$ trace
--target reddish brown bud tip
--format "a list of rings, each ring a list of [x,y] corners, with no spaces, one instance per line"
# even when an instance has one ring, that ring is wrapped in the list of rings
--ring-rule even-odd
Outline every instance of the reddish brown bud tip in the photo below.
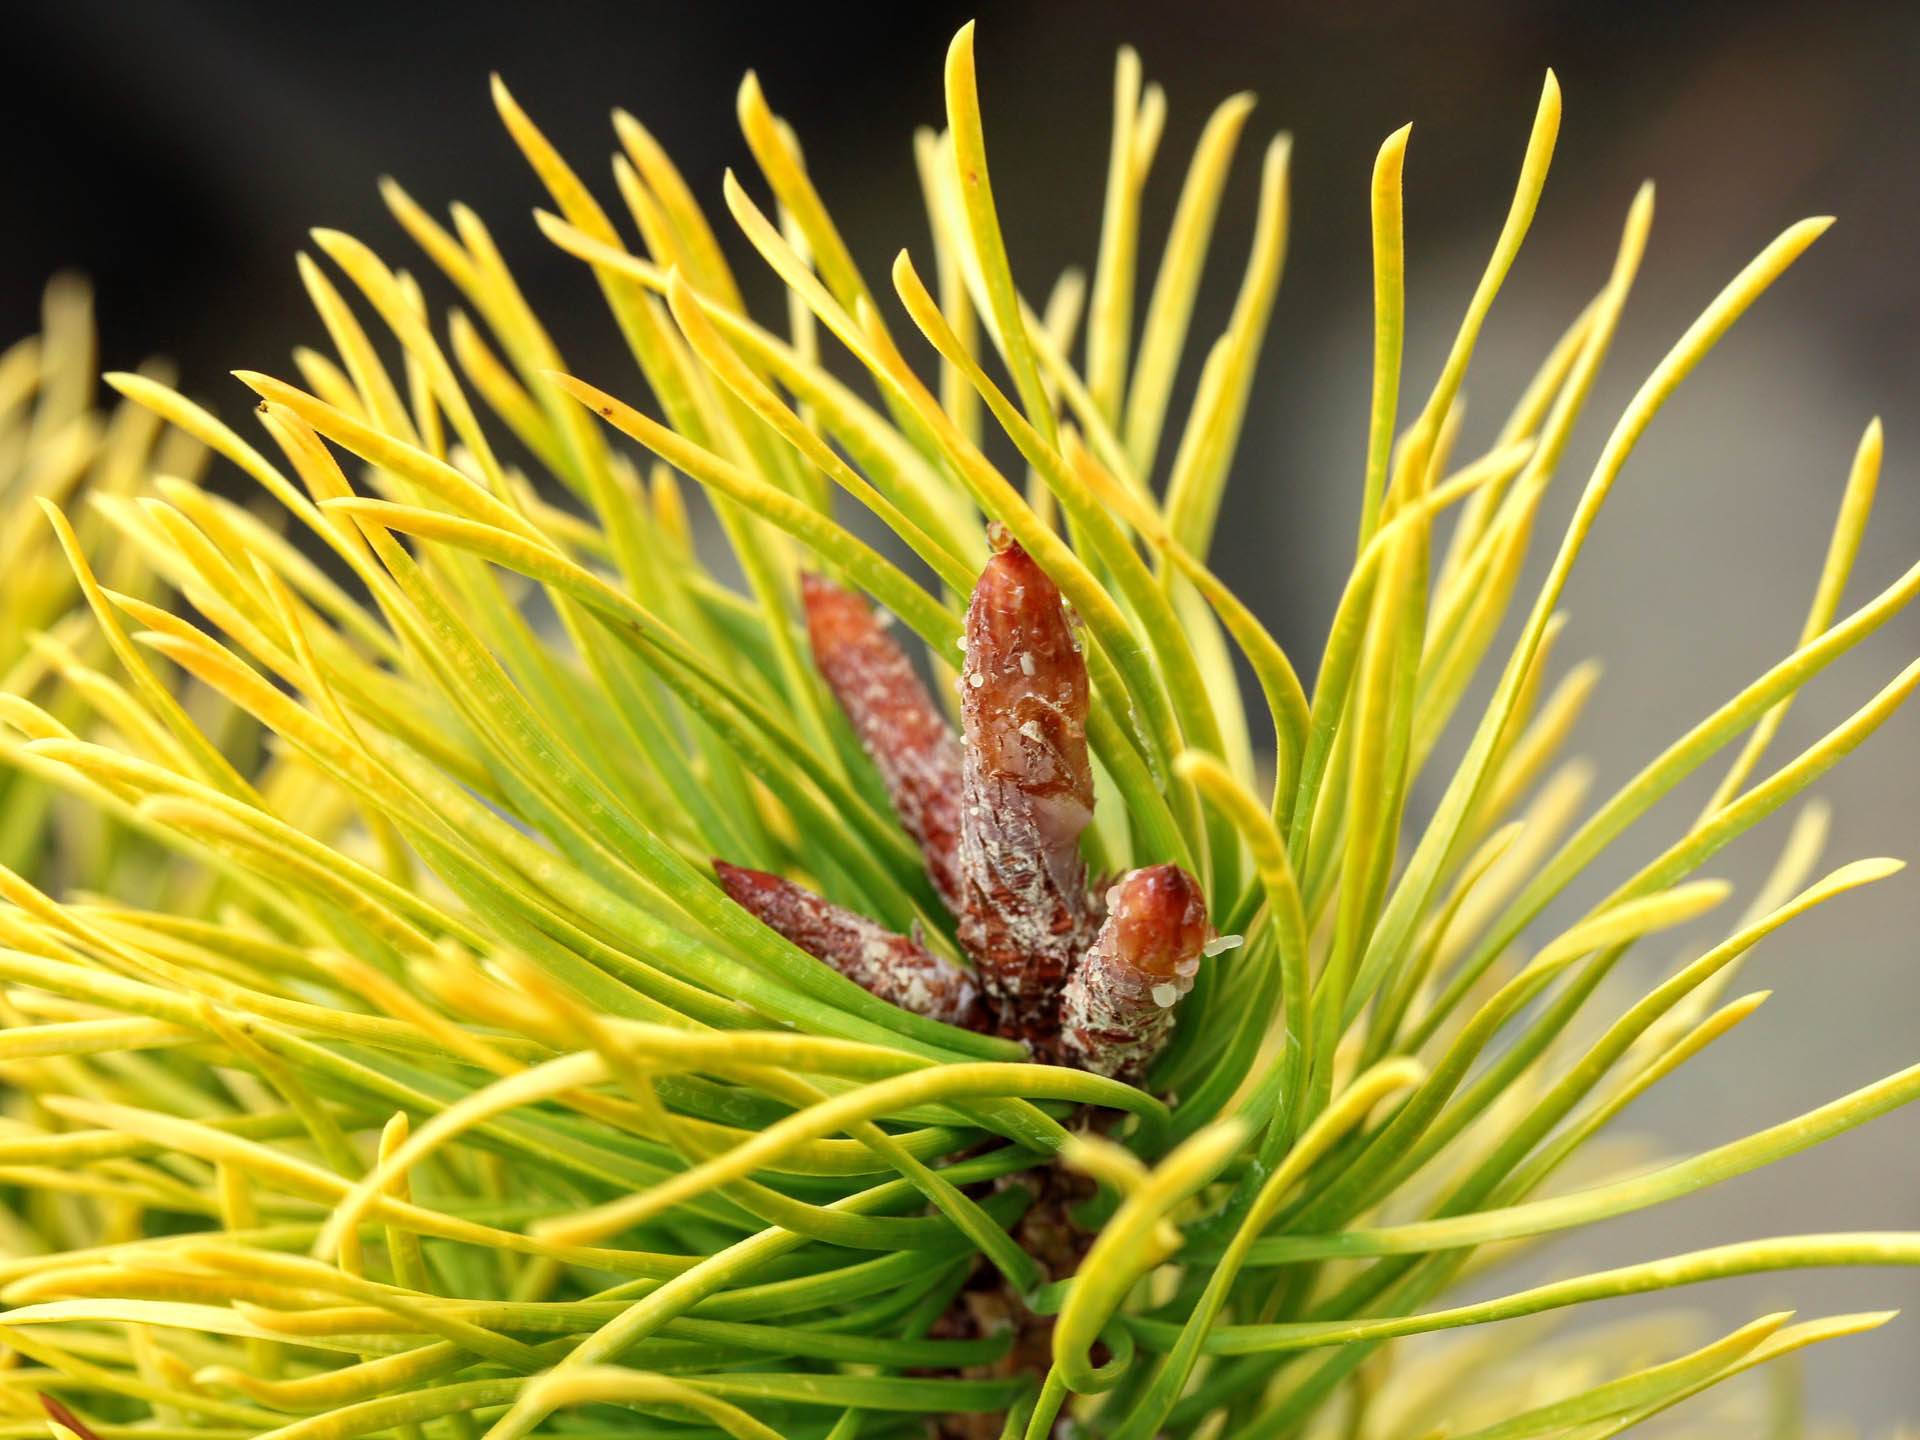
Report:
[[[51,1420],[67,1429],[82,1440],[99,1440],[96,1432],[79,1418],[59,1400],[44,1392],[38,1392],[38,1399]]]
[[[1107,893],[1108,922],[1114,926],[1116,948],[1139,972],[1163,979],[1175,979],[1177,966],[1199,953],[1211,935],[1204,898],[1196,881],[1180,865],[1163,864],[1133,871]],[[1190,988],[1191,970],[1182,989]]]
[[[961,891],[957,859],[961,781],[961,749],[946,719],[914,671],[907,655],[893,640],[864,599],[817,574],[802,573],[801,592],[815,662],[877,770],[903,828],[921,847],[929,876],[942,902],[957,913]]]
[[[1059,984],[1090,933],[1085,872],[1078,846],[1093,805],[1091,766],[1085,736],[1089,689],[1086,665],[1056,586],[1025,550],[1002,534],[973,591],[967,618],[967,657],[960,684],[965,737],[960,859],[965,892],[960,915],[960,937],[1016,1032],[1027,1038],[1052,1026]]]
[[[968,744],[990,771],[1016,780],[1030,793],[1078,797],[1084,809],[1091,804],[1091,771],[1084,739],[1089,687],[1085,662],[1057,588],[1024,549],[1010,542],[984,568],[972,594],[967,617],[967,658],[961,689]]]
[[[950,1024],[965,1025],[978,1019],[979,991],[971,975],[909,938],[896,935],[869,919],[836,905],[801,886],[777,876],[713,859],[713,868],[728,896],[778,933],[879,998],[920,1015]]]
[[[1178,865],[1165,864],[1132,871],[1107,892],[1108,913],[1094,944],[1069,981],[1061,1004],[1062,1050],[1084,1069],[1115,1078],[1138,1080],[1172,1030],[1174,1005],[1190,990],[1213,932],[1198,883]]]

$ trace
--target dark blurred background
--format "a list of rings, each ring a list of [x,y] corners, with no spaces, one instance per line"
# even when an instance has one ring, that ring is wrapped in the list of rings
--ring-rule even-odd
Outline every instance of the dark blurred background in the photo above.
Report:
[[[904,244],[927,256],[909,134],[941,117],[940,58],[956,25],[975,15],[990,157],[1018,277],[1037,297],[1062,267],[1094,258],[1115,47],[1132,42],[1169,96],[1169,120],[1148,198],[1141,305],[1187,155],[1212,105],[1237,89],[1259,94],[1194,327],[1201,349],[1226,319],[1250,229],[1258,148],[1275,128],[1295,133],[1291,250],[1220,540],[1219,561],[1309,670],[1352,550],[1370,354],[1366,184],[1378,141],[1408,119],[1409,405],[1426,391],[1503,215],[1545,67],[1557,69],[1567,103],[1553,180],[1470,377],[1466,447],[1489,436],[1537,359],[1603,279],[1626,205],[1643,177],[1659,183],[1653,243],[1614,353],[1559,483],[1560,517],[1634,385],[1721,284],[1780,228],[1808,213],[1842,221],[1753,311],[1655,422],[1603,515],[1570,592],[1562,656],[1603,655],[1609,670],[1578,739],[1599,765],[1601,795],[1793,643],[1855,441],[1870,415],[1886,417],[1889,463],[1850,601],[1881,587],[1919,554],[1920,282],[1913,239],[1920,214],[1920,8],[1909,4],[1417,3],[1096,3],[747,6],[339,0],[301,7],[201,0],[50,0],[0,6],[0,341],[31,330],[44,277],[73,266],[96,283],[106,365],[171,354],[188,388],[234,419],[248,408],[229,368],[286,370],[289,347],[318,338],[290,259],[312,224],[350,229],[400,263],[420,264],[376,197],[375,177],[391,173],[431,208],[458,197],[485,216],[573,364],[585,374],[626,374],[618,339],[581,267],[544,244],[530,221],[538,187],[495,120],[484,82],[495,68],[583,174],[610,197],[608,110],[621,104],[647,121],[716,215],[723,167],[753,168],[733,121],[733,89],[749,66],[802,137],[816,181],[870,277]],[[1630,1119],[1670,1150],[1696,1149],[1768,1125],[1920,1058],[1920,880],[1904,876],[1804,920],[1762,949],[1748,974],[1777,993],[1755,1019],[1637,1106]],[[1895,1117],[1783,1166],[1581,1238],[1534,1267],[1542,1272],[1793,1230],[1920,1228],[1920,1115]],[[1818,789],[1837,806],[1830,859],[1920,852],[1920,723],[1901,716]],[[1811,1409],[1871,1430],[1920,1414],[1920,1315],[1807,1360]],[[1865,1272],[1740,1282],[1690,1296],[1737,1320],[1791,1292],[1807,1314],[1920,1302],[1920,1274]],[[1901,619],[1840,665],[1786,723],[1775,758],[1808,744],[1920,650],[1920,623]],[[1718,765],[1624,840],[1566,919],[1686,825]],[[1780,821],[1709,868],[1743,881],[1760,874],[1786,828]],[[776,293],[739,246],[734,258],[762,303]]]

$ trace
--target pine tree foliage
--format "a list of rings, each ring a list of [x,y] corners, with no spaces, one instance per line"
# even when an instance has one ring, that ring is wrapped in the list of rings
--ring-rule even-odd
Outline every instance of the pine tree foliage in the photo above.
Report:
[[[480,217],[384,188],[418,274],[345,233],[317,231],[298,268],[320,323],[289,379],[242,372],[258,412],[231,428],[151,372],[108,377],[128,405],[94,416],[83,306],[62,291],[44,336],[0,358],[6,868],[1,870],[0,1435],[60,1434],[289,1440],[916,1436],[1601,1438],[1766,1362],[1890,1318],[1767,1316],[1714,1340],[1665,1315],[1552,1328],[1570,1307],[1763,1271],[1920,1263],[1920,1235],[1851,1233],[1745,1240],[1512,1290],[1501,1267],[1557,1235],[1697,1192],[1840,1134],[1920,1096],[1920,1066],[1767,1129],[1651,1170],[1608,1138],[1619,1112],[1762,1005],[1736,984],[1754,946],[1790,921],[1900,868],[1873,858],[1822,869],[1825,811],[1801,805],[1770,878],[1739,904],[1702,868],[1873,734],[1920,680],[1911,667],[1799,754],[1768,754],[1794,696],[1920,593],[1920,566],[1842,606],[1881,463],[1877,424],[1856,453],[1800,637],[1610,796],[1565,749],[1597,674],[1554,658],[1563,586],[1638,438],[1689,372],[1827,224],[1793,224],[1704,305],[1617,418],[1589,476],[1558,476],[1649,241],[1651,188],[1631,203],[1614,258],[1483,455],[1454,455],[1468,363],[1542,195],[1561,111],[1548,76],[1499,240],[1430,389],[1402,376],[1401,130],[1381,148],[1372,183],[1375,364],[1355,559],[1322,654],[1292,658],[1208,564],[1286,250],[1288,137],[1264,147],[1253,235],[1217,244],[1213,224],[1251,104],[1235,96],[1205,126],[1156,266],[1141,255],[1141,206],[1167,103],[1125,51],[1091,276],[1015,280],[994,195],[968,27],[946,57],[946,128],[914,137],[931,234],[877,277],[858,268],[790,132],[749,75],[737,111],[760,174],[705,193],[623,112],[609,209],[498,81],[497,109],[548,196],[538,226],[598,288],[634,367],[576,374]],[[1217,933],[1139,1084],[1044,1060],[1014,1034],[945,1025],[857,984],[739,906],[715,880],[711,857],[794,881],[954,967],[967,947],[808,641],[802,575],[868,598],[950,694],[990,533],[1012,540],[1067,601],[1084,663],[1094,809],[1078,853],[1093,877],[1179,866]],[[1723,776],[1697,819],[1611,892],[1585,878],[1618,838],[1703,766]],[[1522,585],[1543,499],[1553,482],[1584,487],[1538,590]],[[1202,272],[1233,262],[1243,252],[1236,304],[1218,337],[1190,334]],[[1628,951],[1684,926],[1688,949],[1643,995],[1618,984]],[[733,266],[766,264],[789,291],[784,317],[748,315]],[[247,477],[244,498],[199,484],[202,447]],[[1205,359],[1185,410],[1175,378],[1197,344]],[[1566,894],[1586,906],[1563,930],[1539,921]],[[1756,1434],[1740,1409],[1692,1415]]]

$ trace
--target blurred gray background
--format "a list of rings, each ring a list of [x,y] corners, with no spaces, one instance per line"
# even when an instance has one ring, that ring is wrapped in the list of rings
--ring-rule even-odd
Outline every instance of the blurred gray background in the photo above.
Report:
[[[226,370],[243,365],[286,372],[288,348],[317,336],[290,261],[310,224],[339,226],[416,265],[373,189],[390,172],[432,207],[460,197],[487,217],[530,293],[583,373],[625,374],[619,342],[584,273],[533,231],[537,186],[493,118],[484,77],[497,67],[554,140],[605,193],[612,105],[644,118],[716,212],[722,167],[752,168],[732,121],[732,90],[749,65],[802,136],[818,184],[870,276],[903,244],[927,254],[908,136],[940,116],[940,57],[955,26],[975,14],[990,153],[1017,274],[1030,293],[1094,254],[1114,48],[1133,42],[1171,102],[1141,255],[1152,266],[1188,152],[1212,104],[1239,88],[1259,93],[1194,332],[1208,338],[1225,322],[1250,226],[1257,148],[1275,128],[1295,133],[1292,246],[1217,552],[1219,565],[1310,669],[1352,550],[1370,362],[1366,184],[1374,147],[1399,123],[1415,121],[1406,174],[1410,395],[1425,393],[1503,215],[1545,66],[1557,68],[1567,104],[1553,179],[1470,376],[1465,452],[1488,437],[1540,355],[1604,277],[1624,209],[1643,177],[1660,187],[1652,244],[1621,333],[1540,533],[1547,549],[1613,419],[1643,375],[1722,282],[1789,221],[1819,212],[1842,220],[1749,315],[1669,404],[1620,480],[1567,595],[1562,660],[1601,655],[1607,674],[1577,737],[1607,791],[1790,646],[1802,621],[1855,441],[1870,415],[1885,417],[1889,459],[1849,600],[1855,604],[1920,557],[1920,280],[1912,242],[1920,200],[1920,9],[1908,4],[1083,3],[834,7],[340,0],[301,8],[183,0],[0,5],[0,339],[30,330],[45,275],[71,265],[95,279],[108,366],[170,353],[192,389],[234,419],[248,403]],[[1846,898],[1762,946],[1739,987],[1776,991],[1758,1016],[1634,1108],[1628,1122],[1675,1153],[1734,1139],[1920,1059],[1920,874]],[[1811,1230],[1920,1228],[1920,1111],[1883,1121],[1797,1160],[1584,1237],[1531,1268],[1629,1261],[1729,1239]],[[1806,1315],[1902,1304],[1913,1314],[1873,1336],[1815,1352],[1805,1365],[1812,1411],[1873,1430],[1920,1413],[1920,1272],[1835,1272],[1712,1286],[1691,1296],[1736,1322],[1790,1293]],[[1920,711],[1899,717],[1817,788],[1836,808],[1829,859],[1920,854]],[[1784,759],[1860,703],[1920,650],[1920,615],[1897,620],[1827,675],[1791,716],[1773,753]],[[1566,908],[1568,918],[1684,828],[1720,770],[1718,764],[1629,834]],[[1746,883],[1763,872],[1786,831],[1784,816],[1708,868]],[[736,251],[763,304],[775,289]]]

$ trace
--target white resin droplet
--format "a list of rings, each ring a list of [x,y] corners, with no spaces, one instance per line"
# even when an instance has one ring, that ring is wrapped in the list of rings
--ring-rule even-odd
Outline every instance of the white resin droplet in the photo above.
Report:
[[[1203,954],[1211,957],[1239,947],[1244,944],[1244,935],[1223,935],[1209,940],[1203,947]]]
[[[1162,983],[1154,986],[1151,991],[1151,998],[1156,1005],[1163,1009],[1170,1009],[1180,997],[1180,992],[1174,984]]]

